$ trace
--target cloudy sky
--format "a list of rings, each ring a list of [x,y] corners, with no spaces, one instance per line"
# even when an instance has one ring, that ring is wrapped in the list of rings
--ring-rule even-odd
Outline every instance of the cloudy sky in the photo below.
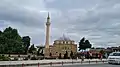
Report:
[[[33,43],[36,45],[45,44],[45,24],[48,11],[50,13],[51,21],[51,31],[50,35],[51,35],[50,43],[52,44],[54,40],[58,39],[60,37],[64,34],[71,39],[78,43],[79,41],[82,37],[86,37],[86,39],[89,39],[92,44],[96,47],[102,47],[115,46],[119,46],[120,44],[120,0],[0,0],[0,30],[2,30],[9,26],[18,29],[19,32],[21,36],[26,36],[28,35],[32,38],[31,43]]]

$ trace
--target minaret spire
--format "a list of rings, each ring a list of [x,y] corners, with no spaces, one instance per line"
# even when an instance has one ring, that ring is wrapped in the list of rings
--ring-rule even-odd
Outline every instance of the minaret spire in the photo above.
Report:
[[[49,15],[49,11],[48,13],[48,15],[47,19],[50,19]]]
[[[49,11],[48,13],[46,25],[50,25],[50,20]]]

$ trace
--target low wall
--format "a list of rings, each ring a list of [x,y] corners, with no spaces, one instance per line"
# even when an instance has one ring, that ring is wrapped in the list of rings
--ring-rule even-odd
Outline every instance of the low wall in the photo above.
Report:
[[[21,66],[19,67],[23,66],[27,66],[40,65],[46,65],[59,64],[64,64],[73,63],[71,64],[76,63],[89,63],[96,62],[94,63],[103,62],[103,63],[108,61],[105,59],[101,60],[97,59],[89,60],[85,59],[84,61],[81,61],[81,59],[76,60],[72,60],[68,59],[69,60],[65,59],[67,60],[35,60],[21,61],[0,61],[0,66],[5,67],[12,67],[17,66],[17,67]]]

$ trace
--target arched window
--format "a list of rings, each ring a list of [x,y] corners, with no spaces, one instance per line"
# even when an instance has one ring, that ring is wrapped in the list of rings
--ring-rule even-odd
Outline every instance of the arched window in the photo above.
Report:
[[[66,44],[66,40],[64,43]]]
[[[68,44],[70,44],[70,41],[68,41]]]
[[[59,41],[55,42],[58,44],[59,44]]]
[[[63,44],[63,41],[61,41],[61,44]]]
[[[71,43],[74,44],[74,42]]]

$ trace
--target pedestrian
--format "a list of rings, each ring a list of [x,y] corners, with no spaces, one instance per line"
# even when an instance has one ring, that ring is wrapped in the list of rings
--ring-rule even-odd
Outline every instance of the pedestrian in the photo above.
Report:
[[[90,59],[92,59],[92,53],[90,51],[89,56],[90,54]]]
[[[105,54],[105,58],[107,59],[108,58],[108,54],[106,52]]]
[[[102,60],[102,55],[103,54],[99,53],[99,59]]]

